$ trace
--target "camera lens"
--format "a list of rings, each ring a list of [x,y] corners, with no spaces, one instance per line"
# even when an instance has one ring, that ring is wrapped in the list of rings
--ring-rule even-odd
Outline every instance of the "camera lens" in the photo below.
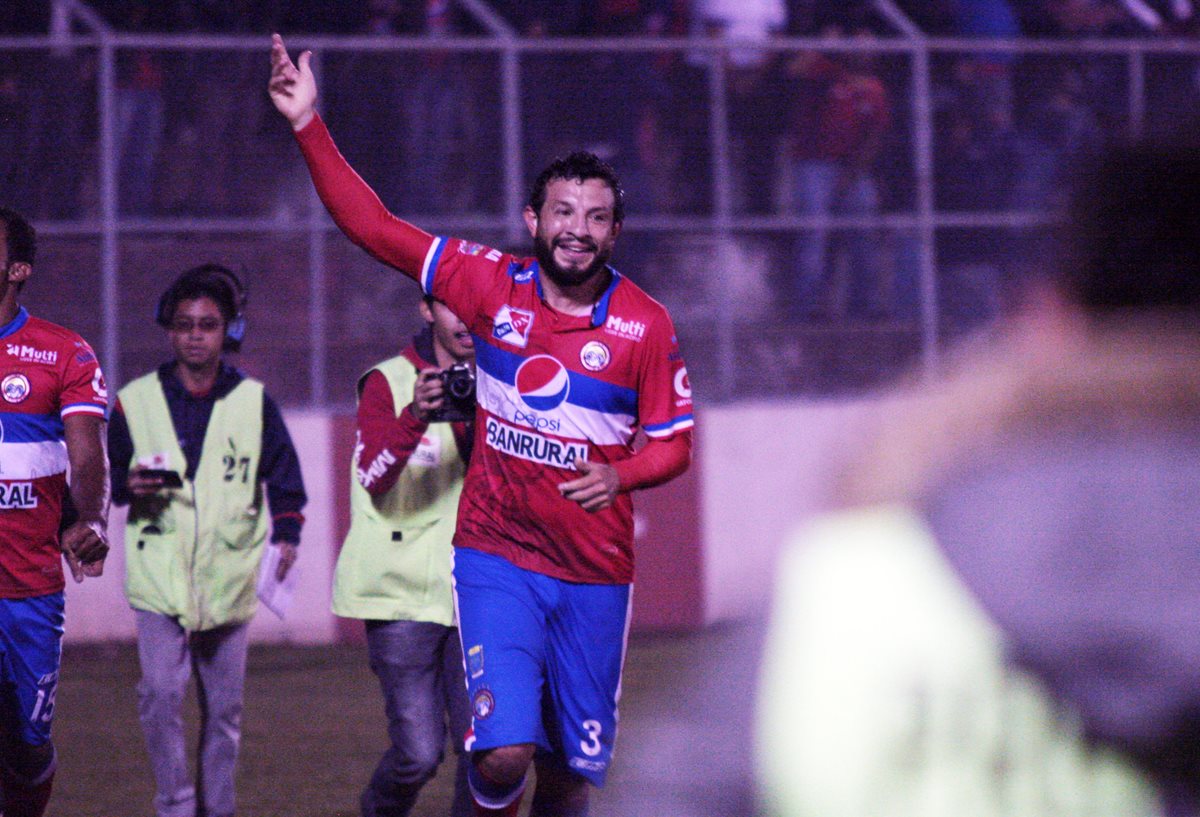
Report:
[[[461,372],[454,372],[448,380],[447,387],[448,392],[455,398],[461,400],[465,399],[471,396],[473,389],[473,385],[469,374]]]

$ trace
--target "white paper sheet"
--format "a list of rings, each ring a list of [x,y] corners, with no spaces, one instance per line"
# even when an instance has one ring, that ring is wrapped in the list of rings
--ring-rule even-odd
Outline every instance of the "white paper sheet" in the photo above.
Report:
[[[293,599],[299,567],[298,563],[294,563],[281,583],[275,576],[281,556],[281,546],[269,543],[264,546],[257,586],[257,596],[261,602],[281,619],[285,618]]]

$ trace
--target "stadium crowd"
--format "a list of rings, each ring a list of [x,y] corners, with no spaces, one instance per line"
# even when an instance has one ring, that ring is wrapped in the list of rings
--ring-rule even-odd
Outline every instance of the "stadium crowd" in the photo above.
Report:
[[[620,0],[559,2],[494,0],[481,4],[530,46],[520,52],[521,163],[526,175],[555,156],[583,146],[611,163],[636,193],[631,210],[640,215],[710,216],[715,210],[710,81],[715,52],[681,46],[678,51],[566,51],[537,45],[542,38],[728,37],[740,43],[724,52],[733,216],[863,217],[916,210],[911,57],[872,48],[902,33],[874,2],[823,3],[816,0]],[[500,55],[487,49],[446,50],[437,39],[490,37],[487,20],[453,0],[371,0],[338,4],[293,0],[250,2],[96,0],[90,4],[117,32],[189,35],[289,32],[429,38],[429,50],[408,40],[404,51],[326,52],[325,118],[337,133],[345,122],[368,122],[342,140],[342,149],[391,209],[403,213],[500,215],[497,202],[485,194],[502,174]],[[252,51],[193,47],[175,50],[129,45],[117,50],[115,124],[120,210],[122,216],[285,217],[301,181],[277,147]],[[1043,212],[1055,203],[1060,168],[1106,132],[1123,132],[1133,124],[1128,62],[1119,55],[938,50],[933,59],[935,209],[944,212]],[[33,218],[70,221],[98,215],[98,63],[95,50],[0,50],[0,131],[10,148],[0,159],[0,183],[21,197]],[[787,297],[779,319],[912,319],[917,313],[917,240],[912,233],[863,227],[830,231],[818,223],[772,235],[770,286]],[[899,0],[896,6],[927,34],[963,38],[1183,37],[1196,32],[1198,14],[1191,0]],[[940,229],[937,256],[946,281],[945,308],[966,315],[993,315],[1015,249],[1027,248],[1027,237],[995,228]],[[1200,75],[1194,55],[1151,54],[1145,61],[1144,125],[1155,126],[1199,105]],[[0,9],[0,34],[39,34],[50,30],[50,2],[15,0]],[[829,40],[829,49],[756,49],[752,44],[791,35]],[[840,296],[830,290],[838,277],[850,280]],[[864,43],[862,51],[843,50],[846,41]],[[553,116],[555,128],[532,127]],[[51,162],[56,173],[35,172]]]

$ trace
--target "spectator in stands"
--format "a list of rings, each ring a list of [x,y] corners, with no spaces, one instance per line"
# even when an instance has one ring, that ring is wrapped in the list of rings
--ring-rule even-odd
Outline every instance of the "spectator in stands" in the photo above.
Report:
[[[478,112],[478,89],[473,80],[470,57],[451,52],[433,50],[421,53],[416,75],[410,78],[403,97],[405,128],[404,153],[411,201],[423,212],[459,212],[472,210],[476,204],[476,157],[483,124]],[[437,40],[468,34],[468,24],[448,0],[424,0],[420,34],[435,44]]]
[[[735,198],[739,210],[759,214],[774,211],[775,161],[779,141],[784,134],[779,113],[778,61],[776,53],[766,49],[738,44],[723,52],[727,79],[731,149],[730,153],[735,165]],[[692,28],[694,33],[731,41],[764,43],[784,33],[788,27],[787,8],[784,0],[696,0],[693,10]]]
[[[1018,139],[1006,107],[984,104],[962,79],[939,93],[942,103],[936,122],[935,202],[938,210],[954,213],[970,212],[996,214],[1015,206],[1014,188],[1021,165]],[[939,310],[945,330],[950,334],[977,328],[979,324],[995,317],[1001,304],[1003,270],[1008,252],[1007,231],[994,227],[975,227],[937,231],[937,260],[939,268]],[[958,77],[974,74],[974,61],[963,59],[955,63]]]
[[[1063,65],[1051,78],[1047,88],[1032,105],[1020,133],[1020,167],[1013,205],[1020,209],[1036,209],[1062,205],[1062,170],[1083,153],[1099,144],[1103,130],[1096,116],[1084,99],[1085,82],[1081,69]]]
[[[879,194],[872,171],[891,123],[890,101],[884,85],[874,68],[874,56],[868,52],[844,52],[834,58],[815,51],[802,52],[790,61],[785,72],[793,84],[793,109],[791,113],[793,206],[798,215],[817,218],[836,215],[871,216],[879,212]],[[805,317],[819,317],[829,310],[829,229],[817,226],[803,229],[796,243],[791,304],[793,313]],[[879,294],[878,242],[874,230],[857,228],[846,233],[845,248],[847,252],[850,283],[849,311],[857,317],[871,317],[884,309]],[[838,37],[843,33],[835,26],[829,26],[823,36]],[[861,28],[854,35],[866,39],[873,35]]]
[[[115,148],[117,153],[120,211],[125,214],[149,216],[155,203],[156,175],[164,130],[164,69],[162,52],[147,48],[119,49],[116,64],[116,103]],[[161,30],[169,24],[170,18],[163,10],[144,3],[114,2],[107,7],[113,23],[119,30],[137,33],[147,33]]]

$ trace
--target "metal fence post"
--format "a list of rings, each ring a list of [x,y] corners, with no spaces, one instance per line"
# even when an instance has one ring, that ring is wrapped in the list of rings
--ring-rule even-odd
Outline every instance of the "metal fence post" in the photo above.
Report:
[[[933,151],[933,111],[929,47],[923,37],[913,38],[913,113],[915,185],[920,246],[920,275],[922,347],[922,367],[927,376],[934,374],[939,366],[939,313],[936,246]]]
[[[119,210],[118,163],[116,136],[115,63],[116,50],[109,32],[101,30],[98,81],[98,101],[100,121],[98,149],[99,181],[99,200],[101,215],[101,274],[102,340],[100,355],[108,382],[115,385],[122,382],[119,351],[120,336],[119,329]]]
[[[723,273],[729,273],[733,267],[732,234],[733,187],[729,143],[730,139],[728,93],[725,58],[726,50],[709,50],[710,104],[710,126],[713,172],[713,207],[717,245],[716,262]],[[717,345],[717,369],[719,376],[717,391],[722,400],[732,399],[736,385],[736,361],[733,310],[719,308],[722,295],[720,288],[721,274],[703,276],[708,285],[706,293],[708,305],[714,320]]]

